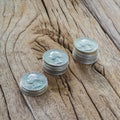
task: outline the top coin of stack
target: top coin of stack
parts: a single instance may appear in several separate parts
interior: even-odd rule
[[[78,38],[80,39],[76,39],[74,42],[74,47],[73,51],[72,55],[73,53],[73,58],[78,62],[82,63],[83,64],[91,64],[96,62],[98,57],[98,43],[96,41],[89,38]]]
[[[64,51],[56,49],[52,49],[47,51],[46,51],[43,56],[43,67],[44,71],[50,74],[55,75],[61,75],[65,73],[67,69],[69,62],[69,57],[68,56]]]
[[[24,74],[22,78],[21,77],[20,85],[20,89],[24,94],[32,96],[38,96],[42,94],[47,90],[48,84],[47,78],[42,74],[37,72],[30,72],[32,73],[28,73]]]

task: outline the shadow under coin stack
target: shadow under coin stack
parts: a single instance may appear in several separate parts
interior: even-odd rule
[[[47,90],[48,84],[47,78],[42,74],[37,72],[33,72],[31,73],[26,73],[21,79],[20,84],[20,88],[23,93],[27,95],[34,96],[38,96],[42,94]]]
[[[44,71],[52,75],[61,75],[65,73],[67,69],[69,62],[69,57],[68,56],[64,51],[55,49],[51,49],[51,50],[46,51],[43,56],[43,67]]]
[[[98,46],[97,42],[91,39],[87,38],[78,38],[80,39],[76,39],[74,42],[74,47],[73,51],[72,55],[73,53],[73,58],[78,62],[84,64],[91,64],[96,62],[98,58]]]

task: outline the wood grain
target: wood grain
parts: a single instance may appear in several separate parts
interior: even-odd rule
[[[120,50],[120,39],[119,41],[120,33],[120,23],[119,25],[120,17],[120,12],[119,14],[120,6],[120,1],[118,0],[112,0],[108,1],[100,0],[93,1],[87,0],[82,1],[84,2],[87,7],[96,19],[102,28],[105,33],[109,36],[117,48]]]
[[[107,1],[99,0],[95,1],[83,0],[47,0],[49,1],[41,0],[27,0],[23,1],[19,0],[1,0],[0,3],[0,64],[0,120],[70,120],[120,120],[120,88],[119,90],[120,82],[120,50],[119,33],[120,29],[119,18],[120,2],[116,0],[105,0]],[[86,36],[95,39],[99,45],[99,60],[95,64],[89,65],[82,65],[75,62],[72,57],[73,42],[76,38]],[[42,56],[45,51],[52,48],[61,49],[69,54],[70,62],[67,73],[57,77],[46,74],[42,69]],[[32,97],[26,96],[20,92],[19,85],[20,79],[23,74],[32,71],[38,71],[43,73],[48,77],[49,85],[47,92],[41,96],[37,97]]]

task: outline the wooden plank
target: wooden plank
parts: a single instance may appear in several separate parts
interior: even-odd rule
[[[117,48],[120,50],[120,39],[119,41],[120,35],[120,23],[119,25],[120,17],[120,1],[118,0],[105,0],[107,1],[101,0],[97,0],[93,1],[89,0],[85,0],[83,1],[87,7],[91,12],[101,26],[102,28],[111,39]]]
[[[6,119],[12,120],[10,119],[14,120],[15,119],[17,120],[24,119],[22,120],[27,119],[33,120],[34,117],[33,116],[31,113],[30,109],[29,111],[29,106],[26,105],[26,101],[24,100],[23,96],[20,91],[18,87],[18,83],[17,85],[13,74],[12,73],[11,69],[9,69],[9,64],[7,64],[6,58],[5,56],[1,56],[0,59],[0,73],[1,77],[0,81],[1,87],[0,85],[1,89],[1,93],[2,97],[0,97],[0,101],[2,106],[1,107],[0,117],[1,119],[2,120],[2,116],[3,118],[3,120],[8,120]],[[7,117],[8,115],[8,119]]]
[[[0,119],[3,120],[9,120],[10,116],[9,118],[9,111],[7,107],[5,95],[4,97],[4,93],[1,86],[0,87]]]
[[[18,1],[1,1],[1,6],[3,5],[6,7],[1,7],[2,11],[0,14],[3,25],[1,25],[0,37],[1,37],[0,43],[1,43],[0,55],[2,56],[0,61],[1,69],[1,78],[0,83],[2,87],[8,108],[10,119],[17,120],[25,119],[46,120],[104,120],[120,120],[119,108],[120,104],[120,93],[119,88],[120,70],[119,66],[120,64],[119,60],[120,56],[119,52],[111,40],[104,32],[100,25],[81,1],[57,0],[46,1],[44,0],[38,1],[40,0],[30,1],[29,0],[23,1]],[[42,67],[42,56],[45,51],[52,48],[58,48],[63,50],[67,52],[70,58],[70,63],[69,68],[66,74],[58,77],[51,76],[45,73],[48,78],[49,82],[49,87],[47,92],[43,95],[39,97],[31,97],[23,95],[19,90],[19,84],[20,78],[25,72],[36,71],[43,72]],[[85,36],[96,39],[99,44],[100,48],[99,53],[99,58],[98,62],[92,65],[82,65],[77,63],[73,60],[71,52],[73,48],[73,41],[75,38]],[[0,98],[1,101],[5,101],[1,96]],[[7,105],[3,104],[6,110],[6,106]],[[8,114],[6,114],[6,120]]]

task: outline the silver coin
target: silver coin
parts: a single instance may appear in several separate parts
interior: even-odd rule
[[[73,54],[75,54],[81,57],[86,58],[93,58],[97,56],[98,52],[99,51],[97,51],[92,54],[85,54],[78,51],[74,48],[73,50]]]
[[[68,55],[64,52],[65,51],[55,49],[51,49],[51,50],[46,51],[43,56],[43,61],[44,61],[48,64],[52,66],[61,66],[67,63],[68,63],[69,59]]]
[[[74,58],[76,62],[83,64],[89,64],[87,65],[92,64],[98,61],[97,60],[97,59],[93,61],[87,61],[79,60],[75,58]]]
[[[93,57],[88,58],[90,57],[85,57],[79,56],[75,54],[72,55],[78,59],[83,60],[87,60],[91,61],[97,59],[97,55]]]
[[[91,60],[96,59],[94,58],[98,57],[98,54],[96,54],[93,56],[83,56],[76,54],[74,52],[71,54],[74,54],[72,55],[82,59]]]
[[[49,69],[55,71],[61,71],[67,68],[68,67],[68,63],[62,66],[55,67],[54,65],[54,67],[47,64],[48,63],[43,62],[43,67],[47,69]]]
[[[43,69],[46,73],[57,76],[58,75],[63,75],[65,72],[66,74],[67,68],[61,71],[55,71],[48,69],[47,70],[44,66]]]
[[[98,49],[98,45],[97,42],[91,39],[87,38],[78,38],[80,39],[76,39],[74,42],[74,45],[76,49],[84,53],[90,53],[94,52]]]
[[[80,57],[74,54],[73,53],[73,57],[75,61],[83,64],[92,64],[96,62],[98,58],[97,56],[91,59],[88,59]]]
[[[98,46],[97,42],[91,39],[87,38],[78,38],[80,39],[76,39],[74,42],[74,48],[72,53],[74,60],[80,63],[85,64],[91,64],[97,61],[98,57]]]
[[[45,86],[45,88],[41,90],[37,91],[31,91],[27,90],[21,86],[20,85],[20,90],[24,93],[25,93],[31,96],[37,96],[41,94],[42,93],[47,90],[48,86]]]
[[[33,93],[33,92],[26,91],[22,88],[20,88],[23,94],[24,93],[26,95],[33,96],[37,96],[41,95],[46,92],[47,88],[46,88],[43,90],[42,91]]]
[[[21,89],[26,92],[29,93],[31,93],[36,94],[41,92],[45,90],[43,89],[45,89],[49,86],[47,84],[44,88],[37,91],[32,91],[28,90],[22,86],[20,84],[20,89]]]
[[[21,90],[30,94],[33,93],[31,94],[36,94],[41,92],[45,90],[43,89],[46,89],[48,85],[48,83],[47,79],[43,74],[36,72],[30,72],[32,73],[28,73],[24,74],[22,78],[21,79],[20,84],[20,88]]]
[[[52,75],[61,75],[65,73],[67,69],[69,62],[69,57],[68,56],[64,51],[55,49],[51,49],[51,50],[45,52],[43,56],[43,70],[48,73]]]

